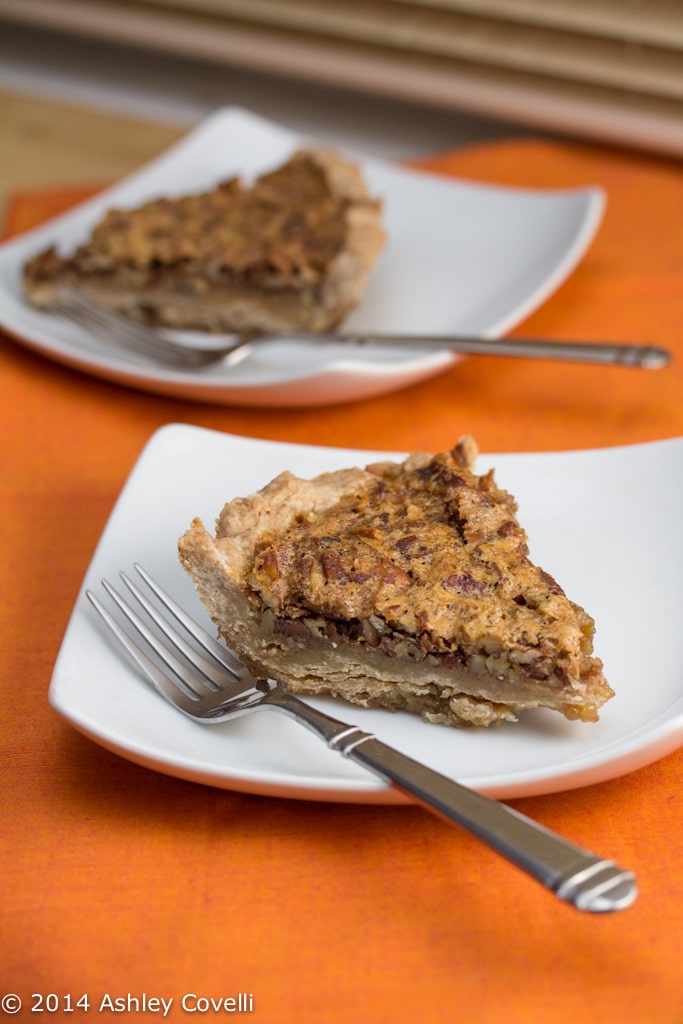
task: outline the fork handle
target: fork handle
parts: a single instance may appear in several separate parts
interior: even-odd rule
[[[637,894],[635,878],[632,873],[571,843],[508,806],[465,787],[388,746],[371,734],[340,722],[279,689],[265,701],[308,727],[326,741],[328,746],[371,771],[411,796],[437,815],[463,827],[554,893],[558,897],[582,911],[600,912],[624,909],[635,901]]]
[[[357,738],[346,756],[375,772],[415,798],[438,815],[462,826],[564,900],[585,911],[610,911],[624,908],[633,902],[637,893],[633,874],[569,842],[508,806],[464,787],[400,753],[366,733],[366,738]]]
[[[532,358],[636,367],[650,369],[664,368],[671,360],[671,352],[655,346],[619,343],[603,343],[508,337],[497,339],[451,335],[440,336],[359,334],[331,335],[326,340],[348,342],[360,345],[385,345],[411,349],[430,347],[464,354]]]

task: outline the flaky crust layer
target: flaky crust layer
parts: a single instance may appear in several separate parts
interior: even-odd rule
[[[516,518],[514,499],[496,485],[491,473],[479,477],[472,471],[476,449],[471,439],[462,439],[451,452],[433,456],[416,453],[400,464],[390,463],[326,474],[306,482],[285,471],[257,494],[227,503],[219,517],[214,538],[197,519],[179,541],[180,557],[219,631],[256,674],[273,676],[298,693],[333,693],[359,704],[413,711],[434,722],[483,724],[517,717],[525,708],[550,707],[570,718],[594,720],[601,705],[613,694],[592,651],[593,621],[565,595],[554,579],[528,559],[526,536]]]

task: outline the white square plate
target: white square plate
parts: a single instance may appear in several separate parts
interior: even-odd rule
[[[520,519],[530,536],[531,557],[560,581],[570,596],[593,614],[597,625],[596,648],[615,692],[596,724],[575,723],[546,710],[527,713],[520,722],[479,730],[460,730],[427,724],[410,714],[365,710],[331,699],[313,701],[337,718],[362,727],[408,755],[473,788],[498,797],[514,797],[562,790],[610,779],[658,759],[683,743],[683,646],[680,641],[680,618],[683,605],[683,534],[679,524],[683,498],[683,442],[682,438],[636,446],[591,451],[479,457],[479,471],[495,466],[497,481],[519,499]],[[99,619],[82,592],[78,598],[54,671],[49,697],[54,707],[91,739],[131,760],[173,775],[225,788],[275,795],[342,801],[395,802],[404,799],[383,782],[327,748],[307,730],[277,714],[263,711],[211,728],[191,722],[165,703],[140,677],[102,629]],[[226,500],[256,491],[286,467],[304,477],[350,465],[364,465],[388,453],[321,448],[253,440],[182,425],[170,425],[153,435],[122,493],[96,551],[83,586],[99,592],[102,577],[113,580],[137,560],[200,621],[208,621],[176,556],[177,539],[197,514],[211,525]]]
[[[446,352],[276,342],[258,347],[248,359],[233,368],[222,364],[192,372],[158,368],[132,354],[110,350],[68,321],[30,307],[22,296],[21,269],[26,260],[52,243],[65,253],[85,239],[106,210],[113,206],[131,207],[153,198],[211,188],[219,181],[238,174],[248,180],[282,162],[297,146],[310,142],[247,112],[230,108],[216,112],[170,150],[135,174],[73,210],[0,247],[0,326],[25,344],[51,358],[94,375],[145,390],[202,401],[257,406],[314,405],[356,399],[391,391],[443,371],[459,357]],[[500,337],[541,304],[573,270],[596,232],[605,205],[600,188],[545,191],[491,187],[403,169],[352,152],[363,168],[371,192],[384,200],[388,242],[359,309],[346,321],[345,329],[412,334],[470,333]]]

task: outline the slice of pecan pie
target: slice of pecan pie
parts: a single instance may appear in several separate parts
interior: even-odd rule
[[[298,151],[286,163],[247,186],[235,177],[206,192],[174,198],[159,198],[133,210],[109,209],[88,240],[69,256],[60,256],[54,246],[32,258],[24,268],[24,287],[29,300],[38,307],[48,307],[57,286],[70,283],[101,304],[154,325],[214,331],[332,330],[359,302],[384,242],[381,201],[369,197],[360,168],[334,151],[312,148]]]
[[[486,725],[499,720],[516,720],[522,710],[546,706],[572,719],[595,721],[599,707],[614,694],[603,675],[601,662],[592,655],[593,619],[566,596],[555,579],[529,560],[526,535],[517,520],[515,498],[497,486],[492,473],[474,475],[475,445],[471,438],[462,438],[452,451],[436,455],[412,454],[402,464],[386,463],[325,474],[307,482],[285,471],[257,494],[228,502],[219,516],[215,539],[197,519],[179,541],[180,558],[218,630],[257,676],[274,676],[297,694],[334,694],[358,704],[414,712],[433,723]]]

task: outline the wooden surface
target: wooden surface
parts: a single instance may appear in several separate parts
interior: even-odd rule
[[[8,197],[17,189],[26,190],[46,186],[107,184],[134,170],[178,139],[187,130],[186,126],[152,123],[125,116],[9,92],[0,92],[0,215],[5,216]]]

